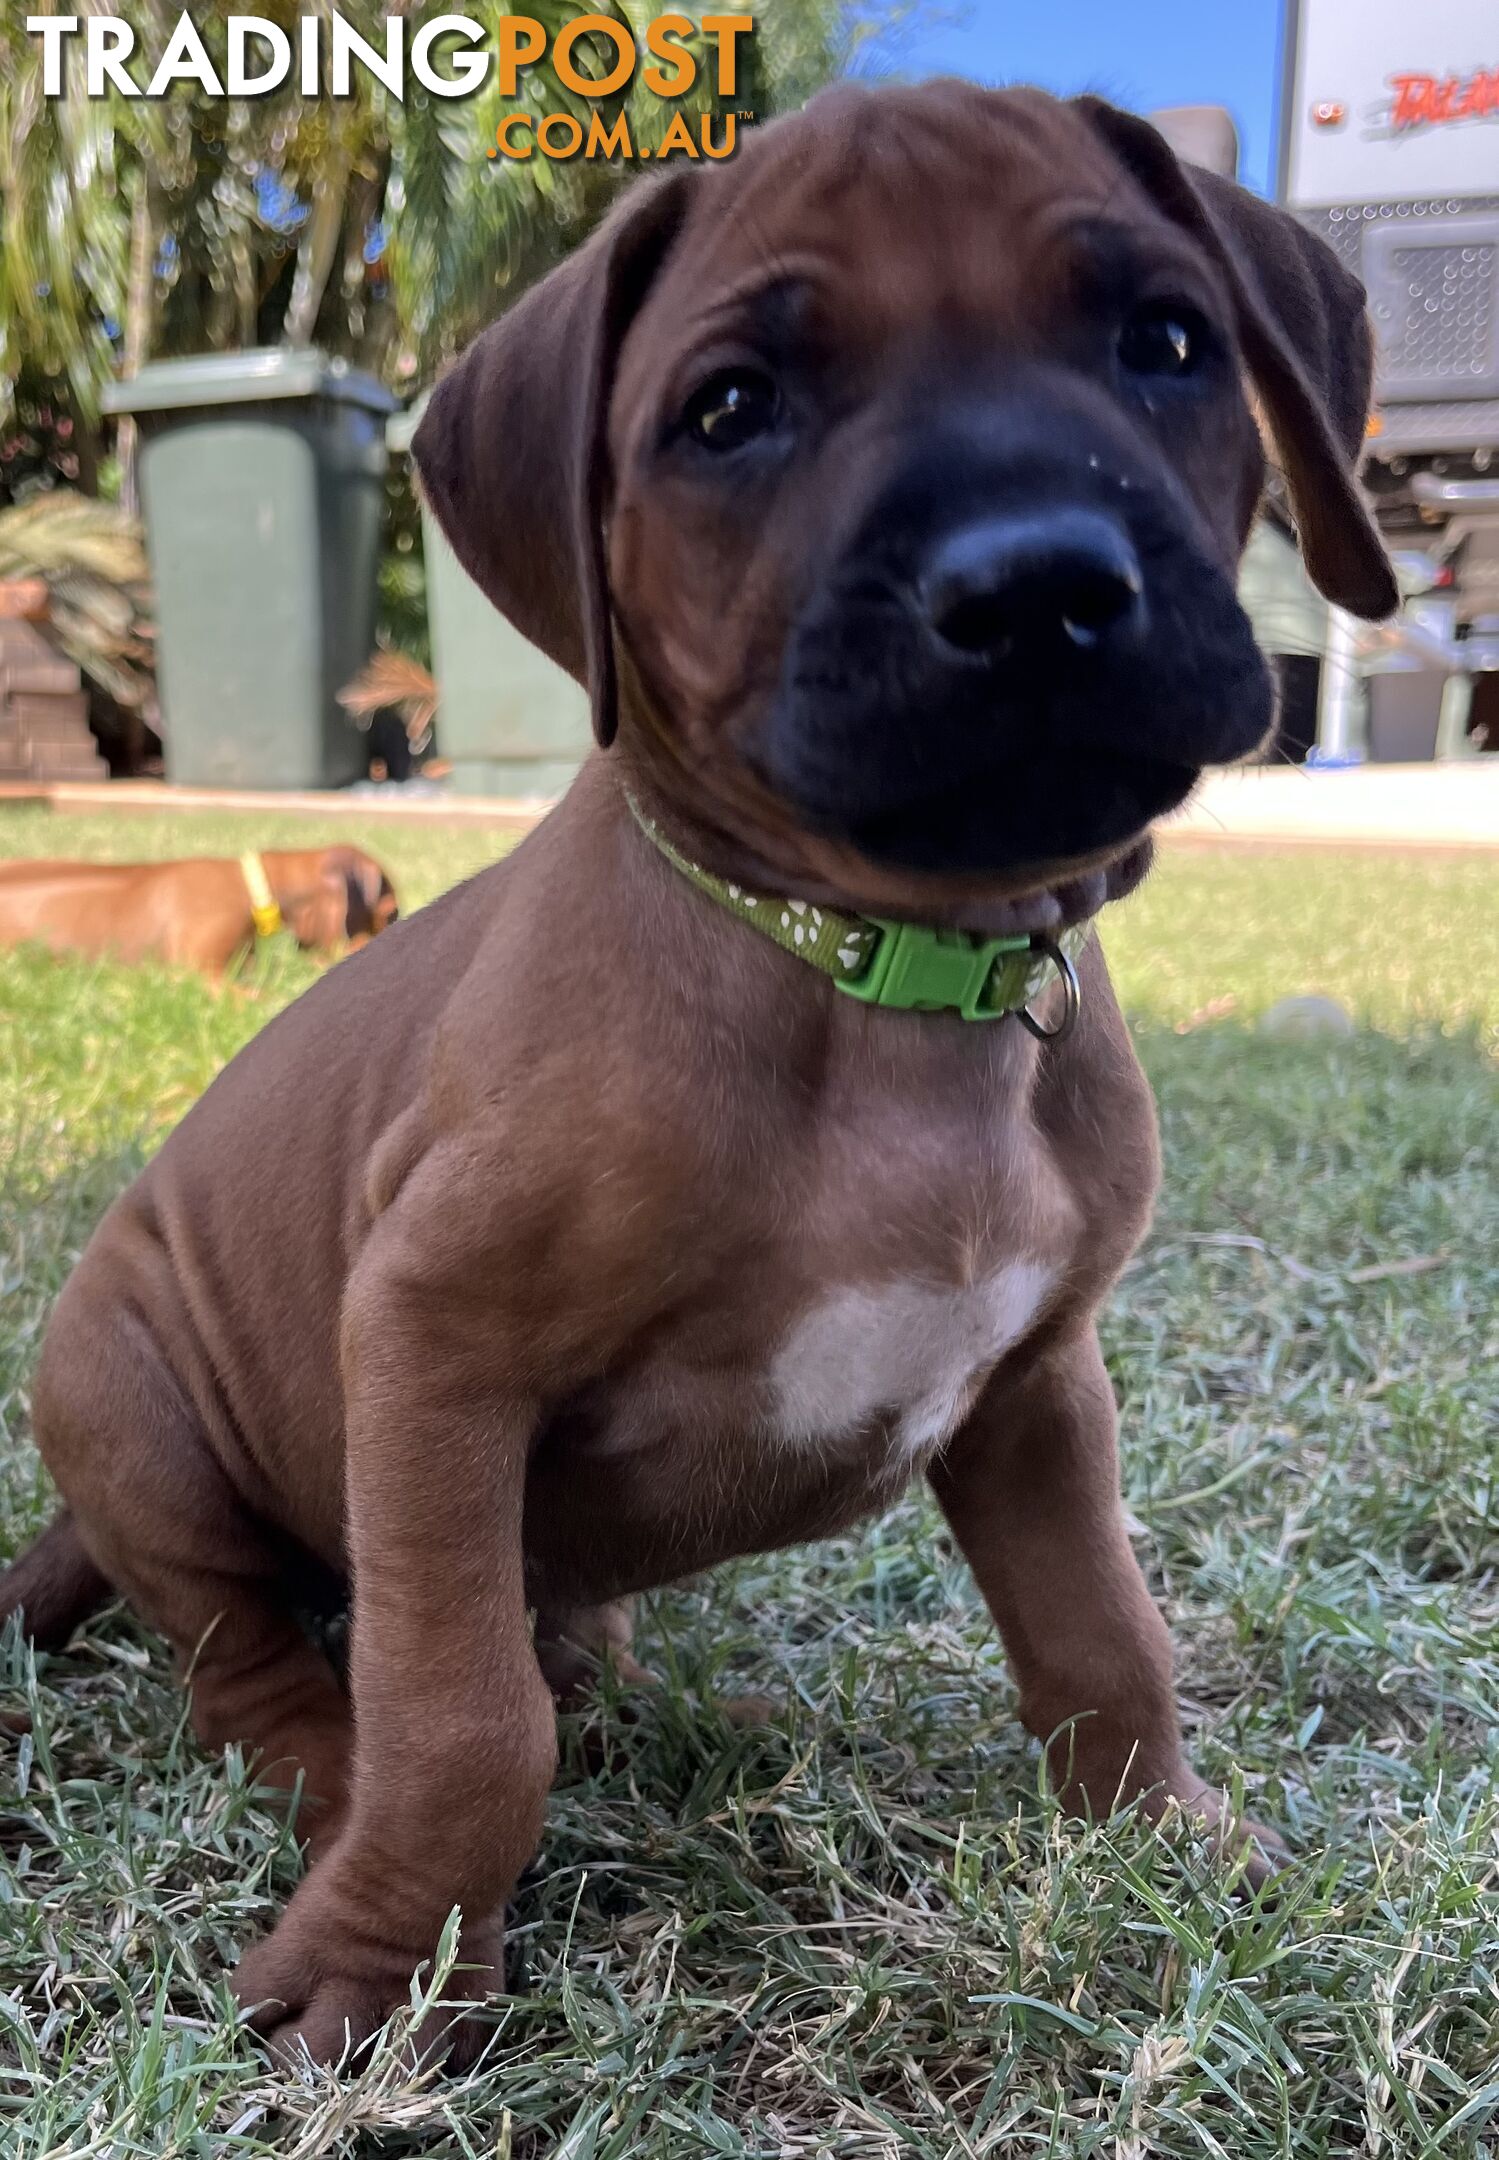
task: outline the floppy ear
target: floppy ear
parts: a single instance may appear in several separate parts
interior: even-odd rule
[[[282,900],[283,916],[300,948],[312,951],[330,951],[345,941],[348,902],[344,878],[324,864],[314,885]]]
[[[1305,564],[1314,584],[1331,601],[1368,620],[1387,616],[1399,602],[1398,585],[1354,477],[1366,425],[1372,383],[1373,347],[1364,289],[1327,246],[1286,213],[1214,173],[1181,163],[1154,126],[1092,95],[1073,102],[1167,215],[1193,233],[1209,250],[1229,281],[1245,358],[1270,426],[1293,502]]]
[[[590,692],[595,736],[606,747],[616,728],[616,675],[604,531],[609,492],[607,421],[615,367],[622,340],[681,224],[684,175],[633,182],[618,207],[588,241],[479,337],[435,389],[412,446],[425,494],[459,560],[501,613]]]
[[[396,916],[394,905],[382,917],[376,913],[383,896],[394,891],[380,867],[370,856],[357,849],[339,846],[325,849],[321,869],[322,880],[334,882],[342,894],[344,913],[343,936],[349,940],[371,936]]]

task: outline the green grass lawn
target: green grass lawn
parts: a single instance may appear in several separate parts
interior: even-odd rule
[[[295,1880],[295,1852],[240,1771],[198,1754],[160,1646],[116,1611],[49,1660],[9,1641],[0,1683],[35,1731],[0,1747],[0,2155],[512,2155],[514,2160],[694,2160],[707,2155],[1269,2160],[1499,2155],[1499,930],[1492,859],[1180,850],[1106,926],[1110,956],[1161,1103],[1168,1175],[1157,1225],[1105,1322],[1141,1555],[1172,1620],[1195,1755],[1289,1837],[1298,1862],[1273,1910],[1239,1905],[1190,1842],[1121,1819],[1080,1830],[1050,1808],[987,1618],[921,1497],[847,1542],[738,1566],[650,1602],[639,1647],[665,1683],[623,1714],[615,1700],[567,1723],[547,1842],[515,1915],[516,1995],[500,2008],[491,2060],[464,2082],[410,2077],[391,2048],[350,2084],[275,2075],[233,2029],[222,1970]],[[228,994],[163,974],[0,954],[0,1551],[40,1523],[50,1502],[27,1438],[26,1389],[48,1304],[103,1205],[224,1060],[312,975],[300,958],[270,953]],[[306,832],[292,820],[0,813],[0,854],[233,852]],[[497,833],[338,826],[380,855],[413,906],[499,851]],[[1255,1026],[1268,1004],[1300,990],[1336,995],[1360,1021],[1346,1041],[1281,1043]],[[731,1730],[713,1701],[749,1689],[779,1706],[764,1728]]]

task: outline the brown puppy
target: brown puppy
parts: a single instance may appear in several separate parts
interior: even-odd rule
[[[203,858],[115,865],[31,859],[0,864],[0,945],[39,942],[54,951],[85,951],[133,962],[149,959],[196,968],[217,977],[253,946],[256,936],[255,897],[242,861]],[[379,864],[361,850],[338,846],[304,850],[266,850],[257,857],[279,917],[303,949],[320,952],[362,944],[397,919],[395,891]]]
[[[747,887],[793,924],[815,906],[995,935],[1077,926],[1144,874],[1150,818],[1265,733],[1270,693],[1231,584],[1264,476],[1251,384],[1294,486],[1313,575],[1345,607],[1384,613],[1395,587],[1350,479],[1370,382],[1362,294],[1329,253],[1273,209],[1178,164],[1151,129],[1098,103],[944,85],[832,93],[750,140],[734,164],[635,186],[602,232],[481,340],[434,398],[417,450],[434,506],[468,566],[518,625],[591,685],[601,744],[561,806],[517,852],[333,973],[241,1053],[108,1216],[57,1305],[34,1391],[36,1434],[71,1511],[15,1569],[4,1595],[53,1639],[111,1583],[192,1658],[193,1719],[208,1747],[238,1740],[311,1796],[316,1861],[271,1938],[243,1957],[236,1984],[263,2031],[327,2058],[373,2030],[458,1904],[472,1992],[502,1982],[502,1905],[539,1837],[555,1756],[552,1676],[624,1637],[620,1600],[733,1555],[825,1534],[883,1506],[924,1471],[974,1567],[1068,1801],[1106,1811],[1120,1793],[1224,1816],[1182,1755],[1168,1642],[1120,1518],[1113,1404],[1093,1319],[1147,1219],[1158,1170],[1152,1109],[1095,942],[1084,953],[1079,1024],[1045,1045],[1019,1021],[866,1006],[737,918]],[[352,1707],[292,1615],[309,1570],[353,1583]],[[741,889],[709,898],[649,838],[626,793],[680,852]]]

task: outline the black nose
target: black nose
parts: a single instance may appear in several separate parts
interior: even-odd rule
[[[920,602],[933,631],[947,645],[967,655],[999,660],[1021,650],[1094,648],[1134,631],[1144,617],[1143,584],[1138,558],[1126,532],[1105,515],[1085,509],[1065,508],[991,517],[962,527],[940,540],[917,584]]]

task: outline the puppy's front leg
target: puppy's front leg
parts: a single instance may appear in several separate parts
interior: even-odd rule
[[[998,1625],[1018,1681],[1023,1722],[1046,1746],[1060,1797],[1073,1811],[1106,1815],[1118,1800],[1137,1798],[1155,1816],[1174,1799],[1228,1837],[1234,1836],[1224,1800],[1192,1771],[1181,1744],[1169,1637],[1128,1542],[1120,1499],[1114,1398],[1093,1327],[1055,1343],[1016,1379],[995,1378],[932,1472],[933,1487]],[[1249,1840],[1248,1877],[1263,1880],[1278,1841],[1246,1824],[1234,1842]]]
[[[501,1987],[503,1903],[538,1842],[556,1755],[554,1703],[534,1654],[527,1614],[521,1536],[525,1469],[536,1414],[521,1390],[496,1388],[496,1373],[521,1367],[506,1356],[504,1312],[479,1326],[460,1289],[420,1283],[406,1270],[358,1274],[346,1305],[344,1353],[348,1436],[348,1524],[353,1583],[351,1673],[357,1741],[348,1821],[336,1843],[298,1889],[275,1932],[240,1961],[235,1991],[272,2044],[329,2062],[366,2038],[406,1997],[414,1966],[432,1958],[449,1911],[461,1906],[464,1924],[450,1998],[475,2000]],[[460,2024],[450,2037],[464,2053],[476,2035]]]

